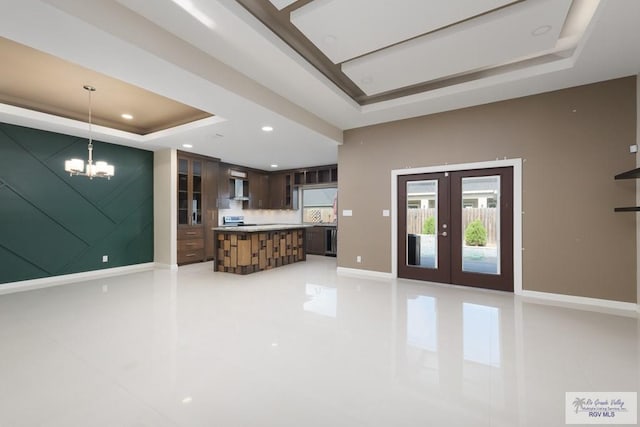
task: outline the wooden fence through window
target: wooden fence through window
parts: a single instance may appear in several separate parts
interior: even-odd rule
[[[469,223],[475,220],[479,219],[482,223],[487,231],[487,246],[495,246],[497,239],[498,231],[496,228],[498,225],[497,221],[498,215],[497,208],[464,208],[462,217],[463,225],[463,233]],[[436,214],[436,208],[429,208],[425,209],[407,209],[407,233],[412,234],[422,234],[423,226],[426,219]]]

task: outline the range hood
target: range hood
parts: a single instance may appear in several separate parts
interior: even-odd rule
[[[240,178],[233,179],[234,184],[233,189],[233,194],[231,199],[236,200],[244,201],[250,199],[246,193],[248,192],[248,181]]]

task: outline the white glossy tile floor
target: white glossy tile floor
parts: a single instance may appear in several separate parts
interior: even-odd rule
[[[565,391],[638,391],[639,376],[638,317],[607,314],[522,301],[509,294],[399,280],[376,280],[335,275],[335,259],[309,256],[309,261],[247,276],[211,272],[211,263],[181,267],[178,272],[157,270],[0,296],[0,427],[27,426],[560,426],[565,425]]]

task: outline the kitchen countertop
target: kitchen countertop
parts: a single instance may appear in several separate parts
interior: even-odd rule
[[[236,232],[259,232],[268,231],[287,230],[292,229],[307,228],[312,227],[312,225],[298,224],[269,224],[267,225],[236,226],[226,226],[216,227],[212,228],[213,231]]]

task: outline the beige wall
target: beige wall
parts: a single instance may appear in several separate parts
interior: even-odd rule
[[[344,146],[339,147],[339,207],[353,211],[353,217],[339,217],[338,266],[385,272],[391,272],[391,219],[382,215],[382,210],[391,208],[390,171],[397,169],[477,162],[508,158],[523,158],[523,289],[636,303],[636,230],[635,213],[613,213],[613,207],[636,205],[635,181],[614,181],[614,175],[635,167],[635,157],[629,154],[628,146],[636,141],[636,78],[631,77],[611,81],[454,111],[345,131]],[[362,256],[362,263],[356,263],[356,255]]]

